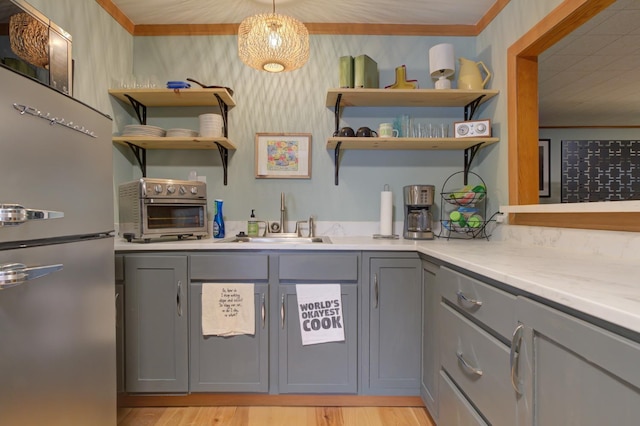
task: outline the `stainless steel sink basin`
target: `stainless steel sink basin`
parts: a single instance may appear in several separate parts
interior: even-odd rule
[[[271,243],[292,244],[299,243],[297,244],[306,243],[321,243],[330,244],[331,240],[327,236],[307,237],[301,237],[277,236],[257,237],[241,236],[239,237],[235,237],[229,242],[248,243]]]

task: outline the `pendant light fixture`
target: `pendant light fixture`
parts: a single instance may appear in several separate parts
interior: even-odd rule
[[[251,16],[243,20],[240,24],[238,32],[238,53],[241,60],[247,65],[256,69],[275,73],[294,70],[303,66],[309,58],[309,48],[308,31],[303,23],[293,18],[275,13],[275,0],[273,0],[273,12]]]

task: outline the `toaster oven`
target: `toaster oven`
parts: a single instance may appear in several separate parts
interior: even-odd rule
[[[180,239],[187,237],[195,237],[199,239],[208,234],[207,217],[206,183],[197,181],[189,181],[166,179],[142,178],[136,181],[126,183],[119,185],[119,235],[128,241],[139,240],[147,242],[154,238],[174,236]]]

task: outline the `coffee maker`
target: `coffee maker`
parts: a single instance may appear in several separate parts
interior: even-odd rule
[[[435,187],[432,185],[410,185],[404,187],[404,231],[403,236],[405,239],[422,240],[433,239],[434,235],[432,229],[432,218],[431,207],[433,207]]]

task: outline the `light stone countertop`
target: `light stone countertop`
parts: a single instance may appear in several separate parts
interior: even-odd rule
[[[618,239],[593,241],[593,233],[573,234],[570,239],[559,231],[543,231],[531,237],[531,230],[513,237],[469,240],[439,239],[424,241],[374,239],[370,236],[330,236],[331,244],[310,243],[306,244],[235,243],[209,239],[197,240],[171,240],[147,243],[132,243],[116,238],[115,247],[116,252],[149,251],[247,250],[312,250],[403,251],[416,251],[584,313],[633,331],[640,334],[640,262],[638,258],[613,254],[600,248],[607,244],[612,247],[621,243]],[[622,234],[628,250],[636,248],[638,236],[626,237]]]

